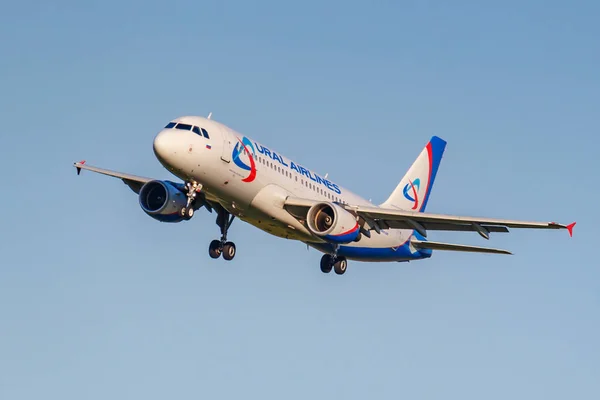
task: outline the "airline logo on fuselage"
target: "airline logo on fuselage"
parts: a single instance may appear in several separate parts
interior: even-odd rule
[[[292,161],[286,162],[282,156],[271,150],[255,142],[253,144],[247,137],[243,137],[236,145],[232,154],[232,158],[237,166],[245,170],[250,171],[249,176],[241,180],[244,182],[252,182],[256,176],[256,169],[254,157],[258,153],[278,163],[283,167],[293,170],[314,182],[321,185],[337,194],[341,194],[341,190],[336,184],[329,181],[308,170],[302,166],[297,164]],[[240,159],[240,154],[245,154],[250,164],[250,166]]]
[[[239,167],[245,170],[249,171],[249,175],[245,178],[241,180],[244,182],[251,182],[255,180],[256,174],[256,167],[254,157],[256,153],[253,145],[248,138],[245,137],[241,140],[238,139],[238,142],[234,148],[232,154],[232,158],[235,164]],[[250,165],[247,164],[239,158],[242,153],[246,155]]]

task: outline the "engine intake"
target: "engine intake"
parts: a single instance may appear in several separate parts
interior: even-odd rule
[[[338,205],[334,203],[326,203],[314,204],[309,210],[307,214],[307,225],[311,233],[333,243],[347,243],[360,240],[360,228],[355,216]]]
[[[187,200],[186,195],[179,190],[172,182],[166,181],[154,180],[143,185],[139,193],[139,200],[141,208],[145,213],[153,218],[162,222],[179,222],[184,219],[178,212],[187,205]]]

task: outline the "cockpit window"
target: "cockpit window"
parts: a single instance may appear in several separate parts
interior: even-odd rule
[[[176,129],[187,130],[189,131],[192,130],[192,125],[179,123],[178,125],[177,123]]]
[[[209,135],[206,129],[195,126],[188,124],[172,122],[170,122],[170,123],[166,125],[165,129],[175,128],[176,129],[192,131],[198,135],[200,136],[204,136],[205,138],[210,139]]]

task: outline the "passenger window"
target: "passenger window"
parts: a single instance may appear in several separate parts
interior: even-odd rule
[[[206,129],[202,128],[201,128],[203,135],[205,138],[210,139],[209,135]]]
[[[165,126],[165,129],[169,129],[174,127],[176,124],[175,122],[171,122]]]
[[[188,124],[184,124],[180,123],[178,125],[177,123],[176,129],[186,130],[190,131],[192,130],[192,126]]]

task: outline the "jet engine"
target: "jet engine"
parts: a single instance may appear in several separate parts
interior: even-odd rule
[[[143,211],[150,216],[155,219],[162,222],[180,222],[185,218],[180,215],[180,210],[187,205],[187,198],[185,194],[177,188],[175,183],[167,181],[153,180],[144,184],[140,190],[139,195],[139,199],[140,205]]]
[[[309,231],[317,236],[321,237],[325,240],[332,243],[347,243],[360,240],[360,229],[355,216],[338,205],[333,203],[324,202],[313,205],[309,210],[307,214],[307,223]]]

